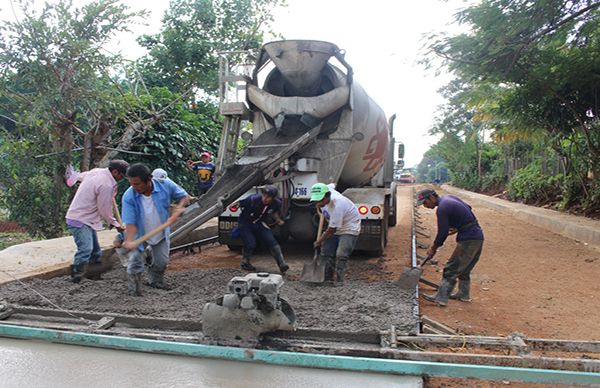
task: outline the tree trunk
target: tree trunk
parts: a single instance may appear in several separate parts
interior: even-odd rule
[[[119,140],[117,145],[115,146],[116,150],[109,150],[102,158],[99,163],[101,165],[107,163],[118,155],[119,150],[129,151],[132,147],[134,138],[138,133],[144,133],[148,128],[157,123],[162,119],[163,115],[155,115],[150,118],[140,121],[130,124],[132,125],[127,126],[123,134]]]

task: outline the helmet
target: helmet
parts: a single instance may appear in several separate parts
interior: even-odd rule
[[[268,185],[270,186],[266,186],[261,189],[262,194],[274,198],[278,196],[278,190],[276,187],[272,186]]]
[[[311,196],[310,201],[315,202],[321,201],[330,190],[328,186],[326,184],[322,183],[315,183],[311,188]]]

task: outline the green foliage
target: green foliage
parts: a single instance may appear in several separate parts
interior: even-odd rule
[[[264,34],[273,21],[272,13],[275,8],[286,3],[280,0],[173,0],[163,19],[163,28],[158,34],[142,36],[138,42],[149,50],[149,56],[141,61],[144,76],[148,85],[168,87],[172,91],[183,93],[193,89],[215,95],[218,89],[219,52],[257,49],[262,45]]]
[[[543,173],[539,162],[534,162],[524,168],[517,170],[515,174],[511,179],[508,186],[508,195],[512,200],[539,205],[558,200],[561,192],[561,184],[563,180],[562,174],[550,176]]]
[[[566,177],[558,183],[563,184],[563,201],[571,206],[584,206],[584,211],[600,207],[594,188],[593,180],[585,178],[588,174],[597,177],[600,172],[600,132],[598,128],[598,101],[600,97],[600,10],[600,2],[587,0],[548,0],[533,2],[506,0],[485,0],[458,13],[456,21],[470,27],[470,31],[453,36],[431,36],[428,44],[430,65],[439,58],[457,77],[443,91],[449,102],[442,110],[442,116],[431,132],[457,135],[465,139],[481,137],[482,131],[491,131],[493,141],[501,152],[495,158],[508,160],[538,159],[554,151],[566,160]],[[495,166],[485,166],[485,151],[475,143],[479,165],[471,164],[472,169],[479,168],[479,189],[505,181],[500,171],[500,162]],[[534,150],[523,150],[516,155],[510,145],[523,141],[535,144]],[[453,164],[453,174],[461,180],[463,169]],[[548,185],[538,184],[549,189],[548,198],[555,196],[554,183]]]
[[[55,191],[55,183],[53,179],[53,169],[56,165],[50,162],[42,164],[33,157],[39,150],[34,143],[25,141],[6,142],[0,149],[3,156],[0,160],[0,184],[4,187],[0,199],[3,209],[8,210],[8,219],[16,222],[25,228],[32,236],[37,237],[49,238],[62,236],[65,230],[64,216],[68,206],[67,197],[54,195]]]

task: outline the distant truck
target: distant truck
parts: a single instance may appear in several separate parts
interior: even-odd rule
[[[398,179],[399,183],[408,184],[412,184],[416,183],[416,179],[412,173],[410,172],[402,172],[399,177]]]

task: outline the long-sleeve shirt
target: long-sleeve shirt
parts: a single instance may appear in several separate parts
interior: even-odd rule
[[[470,207],[458,197],[449,195],[440,197],[436,212],[437,218],[437,234],[434,243],[438,246],[442,246],[448,235],[450,227],[458,230],[456,241],[477,240],[484,240],[483,232],[478,223],[477,220]]]
[[[96,230],[100,230],[103,228],[102,219],[108,224],[118,225],[113,214],[113,198],[116,192],[117,183],[108,168],[96,168],[86,173],[85,178],[80,185],[70,205],[66,215],[67,223],[72,226],[81,225],[87,225]]]
[[[169,179],[162,182],[153,178],[153,189],[151,196],[159,216],[161,224],[166,222],[169,216],[169,209],[171,202],[180,200],[188,195],[186,191]],[[146,233],[145,227],[143,195],[137,192],[131,186],[122,197],[122,219],[125,224],[137,225],[136,239],[142,236]],[[168,238],[170,231],[170,227],[163,231],[163,237]]]
[[[281,201],[275,198],[270,204],[266,205],[262,202],[262,194],[253,194],[239,201],[242,212],[239,219],[240,224],[249,225],[265,221],[267,217],[271,216],[272,214],[280,211],[281,207]]]

